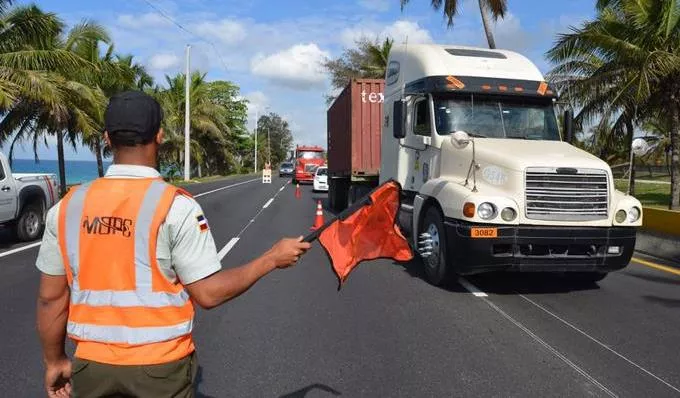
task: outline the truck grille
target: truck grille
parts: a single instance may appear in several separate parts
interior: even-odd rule
[[[304,171],[309,173],[310,172],[314,172],[315,170],[318,166],[315,164],[306,164],[304,168]]]
[[[563,221],[594,220],[607,218],[608,214],[609,193],[608,176],[606,170],[592,169],[558,168],[529,168],[526,172],[525,182],[526,216],[530,219]]]

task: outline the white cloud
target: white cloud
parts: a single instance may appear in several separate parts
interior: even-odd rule
[[[165,27],[171,24],[171,22],[158,13],[146,13],[139,16],[131,15],[127,14],[121,15],[117,18],[117,21],[121,26],[129,28],[142,28],[146,29],[153,28]]]
[[[321,86],[325,81],[326,77],[322,68],[321,64],[330,54],[326,51],[322,50],[314,43],[307,44],[297,44],[287,49],[267,56],[258,54],[251,59],[251,72],[255,75],[260,76],[287,87],[297,89],[308,89]]]
[[[397,43],[403,43],[407,38],[409,43],[432,43],[433,40],[428,30],[422,27],[416,22],[405,20],[399,20],[387,26],[381,26],[374,24],[359,24],[354,27],[345,29],[340,36],[340,42],[346,47],[354,47],[357,40],[363,37],[373,40],[375,39],[382,40],[387,37],[392,38]]]
[[[390,6],[390,0],[358,0],[358,4],[362,7],[369,10],[374,11],[384,12],[389,10]]]
[[[179,66],[180,62],[180,58],[176,55],[171,53],[160,53],[152,56],[148,61],[148,65],[151,69],[163,71]]]
[[[498,48],[502,48],[517,51],[525,54],[536,41],[536,35],[531,33],[522,27],[520,19],[511,13],[508,13],[503,20],[499,19],[494,28],[494,37]]]
[[[209,39],[216,38],[220,40],[223,44],[232,45],[240,43],[246,38],[247,34],[244,25],[237,21],[232,19],[222,19],[222,20],[215,22],[206,21],[199,24],[194,29],[196,33]]]

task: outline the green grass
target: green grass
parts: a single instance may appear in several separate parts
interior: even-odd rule
[[[668,205],[670,201],[670,190],[671,186],[667,184],[639,183],[635,183],[635,191],[633,196],[640,200],[643,206],[653,207],[657,208],[668,209]],[[627,192],[628,185],[627,180],[616,180],[615,183],[617,189],[623,192]]]

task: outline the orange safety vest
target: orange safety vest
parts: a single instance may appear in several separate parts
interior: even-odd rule
[[[189,193],[166,183],[160,178],[127,179],[119,178],[101,178],[71,190],[64,198],[60,206],[58,228],[58,239],[71,291],[67,331],[70,338],[77,342],[76,357],[103,363],[119,365],[140,365],[165,363],[183,358],[194,351],[192,332],[194,309],[188,294],[180,283],[172,283],[163,275],[156,258],[157,234],[177,194],[192,197]]]

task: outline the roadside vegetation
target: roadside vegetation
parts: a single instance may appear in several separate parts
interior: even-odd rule
[[[37,5],[20,5],[11,0],[0,0],[0,146],[5,146],[11,163],[17,145],[29,144],[33,149],[36,162],[38,145],[56,145],[58,159],[61,191],[66,191],[64,145],[89,148],[97,158],[99,176],[104,174],[103,158],[111,155],[103,140],[103,113],[111,95],[124,90],[142,90],[154,96],[161,103],[165,117],[163,127],[167,136],[161,154],[159,169],[171,179],[183,174],[185,78],[183,74],[168,76],[161,82],[156,82],[132,54],[119,54],[106,28],[94,21],[86,20],[68,28],[57,14],[43,11]],[[247,130],[247,100],[243,99],[236,84],[228,81],[210,81],[205,73],[193,72],[190,78],[192,176],[226,175],[253,171],[255,134]],[[261,116],[258,138],[258,164],[262,165],[271,157],[272,162],[284,159],[290,149],[292,136],[287,124],[275,113]],[[269,146],[267,139],[268,131],[272,139]]]

